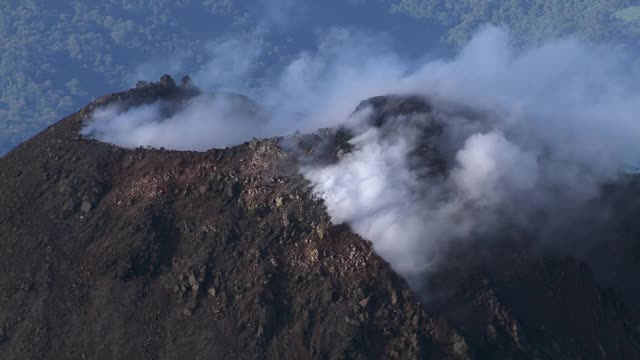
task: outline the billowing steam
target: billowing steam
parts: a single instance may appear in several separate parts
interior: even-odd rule
[[[302,170],[326,204],[334,223],[348,222],[358,234],[372,241],[377,252],[387,259],[396,270],[411,279],[437,267],[449,246],[487,233],[506,222],[521,226],[580,207],[595,196],[601,183],[620,177],[621,169],[638,162],[640,138],[640,92],[637,74],[630,73],[630,59],[617,48],[582,43],[574,39],[562,40],[524,51],[510,46],[507,30],[488,26],[476,34],[454,59],[434,61],[421,65],[403,60],[371,37],[342,30],[335,31],[321,41],[316,52],[299,54],[276,78],[251,87],[244,83],[238,87],[265,106],[266,111],[246,112],[223,96],[202,95],[169,116],[164,116],[161,103],[125,111],[115,108],[100,109],[83,132],[99,139],[127,147],[146,145],[167,148],[201,150],[238,144],[253,137],[283,135],[297,130],[307,132],[322,127],[345,126],[353,133],[353,150],[331,165],[304,165]],[[349,115],[362,99],[387,93],[423,95],[435,109],[431,113],[398,115],[377,127],[368,121],[372,108]],[[196,79],[196,83],[213,84],[231,74],[234,81],[252,76],[252,62],[261,52],[227,42],[224,56],[241,59],[241,75],[223,68],[234,63],[217,57]],[[428,176],[415,153],[426,141],[435,146],[447,169]],[[427,128],[435,121],[444,127],[441,134],[430,133]],[[458,111],[455,104],[463,104],[474,112]]]
[[[384,42],[361,33],[338,29],[329,32],[319,43],[315,52],[301,52],[279,74],[252,85],[249,80],[260,76],[259,57],[266,52],[261,42],[253,38],[245,41],[235,39],[213,42],[209,51],[213,59],[194,75],[195,83],[204,88],[244,94],[259,102],[267,110],[248,117],[243,113],[239,115],[229,109],[243,109],[237,103],[225,104],[232,96],[203,95],[169,117],[161,116],[165,104],[159,103],[127,111],[117,108],[103,109],[96,113],[82,133],[124,147],[147,146],[194,150],[202,150],[239,144],[254,137],[266,137],[291,133],[295,131],[307,132],[343,123],[361,100],[383,93],[399,90],[399,81],[408,71],[408,65],[397,57]]]

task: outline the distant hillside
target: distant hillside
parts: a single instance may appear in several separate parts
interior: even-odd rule
[[[629,23],[640,19],[640,6],[632,6],[635,1],[623,0],[590,0],[574,1],[552,0],[522,0],[488,1],[468,0],[449,2],[442,0],[390,0],[392,4],[391,8],[393,12],[406,14],[442,24],[449,28],[445,38],[450,42],[459,44],[467,41],[471,33],[482,23],[489,22],[508,25],[522,43],[538,42],[568,35],[574,35],[591,40],[621,42],[636,41],[634,37],[640,27],[640,23]]]

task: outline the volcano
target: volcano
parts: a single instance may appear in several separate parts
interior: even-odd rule
[[[126,149],[82,136],[80,131],[95,109],[111,104],[129,107],[159,101],[181,104],[199,92],[188,83],[178,86],[168,76],[158,83],[142,84],[134,89],[101,97],[80,111],[55,124],[0,159],[0,358],[5,359],[172,359],[176,358],[299,359],[640,359],[640,329],[637,317],[639,285],[632,279],[639,269],[638,225],[634,222],[640,211],[640,184],[634,177],[603,190],[621,230],[609,237],[605,227],[588,235],[604,239],[597,253],[580,258],[558,252],[532,252],[512,241],[478,261],[442,269],[427,288],[415,289],[375,252],[371,243],[354,232],[348,225],[333,223],[322,200],[313,193],[310,182],[299,172],[301,157],[323,150],[322,161],[333,162],[349,150],[350,133],[340,130],[325,130],[287,140],[283,138],[258,139],[236,146],[199,152],[144,148]],[[384,96],[363,102],[373,108],[372,123],[380,127],[391,114],[430,113],[429,102],[418,97]],[[446,162],[425,139],[419,154],[436,173],[446,170]],[[240,98],[250,107],[256,106],[247,98]],[[518,235],[502,234],[506,240]]]

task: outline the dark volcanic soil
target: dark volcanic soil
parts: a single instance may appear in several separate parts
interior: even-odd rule
[[[482,265],[442,279],[457,278],[446,301],[423,305],[400,277],[372,251],[371,245],[345,226],[332,224],[321,201],[313,197],[306,180],[298,174],[294,155],[278,147],[278,139],[256,140],[233,148],[198,153],[145,149],[127,150],[79,136],[79,129],[94,107],[115,101],[137,104],[163,98],[177,101],[192,95],[194,91],[165,82],[104,97],[46,130],[0,159],[0,359],[173,359],[177,358],[238,359],[268,358],[289,359],[395,358],[400,359],[640,359],[637,319],[613,292],[599,287],[586,264],[570,257],[512,257],[494,267]]]

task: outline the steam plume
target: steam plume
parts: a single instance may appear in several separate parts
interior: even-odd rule
[[[225,97],[211,101],[205,95],[167,119],[160,116],[161,103],[125,111],[113,107],[98,111],[83,132],[127,148],[142,145],[197,150],[234,145],[254,137],[281,135],[295,131],[309,132],[321,127],[343,126],[351,129],[353,150],[331,166],[303,166],[303,174],[313,182],[316,193],[323,198],[335,223],[348,222],[356,232],[373,242],[375,248],[396,270],[411,279],[433,270],[443,260],[441,256],[451,244],[467,241],[505,221],[523,225],[540,212],[552,217],[556,208],[578,208],[596,196],[599,184],[619,178],[621,169],[638,161],[640,98],[637,74],[630,73],[631,58],[616,48],[567,39],[524,50],[511,47],[507,30],[485,26],[454,58],[421,64],[398,57],[388,45],[365,34],[337,29],[322,39],[315,51],[301,53],[277,75],[254,86],[237,82],[254,74],[253,60],[260,56],[259,47],[246,48],[227,43],[224,51],[196,77],[196,83],[235,86],[263,104],[267,112],[242,112]],[[432,113],[400,116],[384,126],[373,126],[366,120],[371,109],[350,115],[361,99],[386,93],[417,94],[428,98],[434,109]],[[444,134],[433,139],[449,169],[438,176],[424,177],[412,161],[412,155],[425,140],[424,125],[434,121],[444,125]],[[483,115],[481,121],[455,109],[451,104],[465,104]],[[237,63],[242,65],[227,72],[225,68]]]

